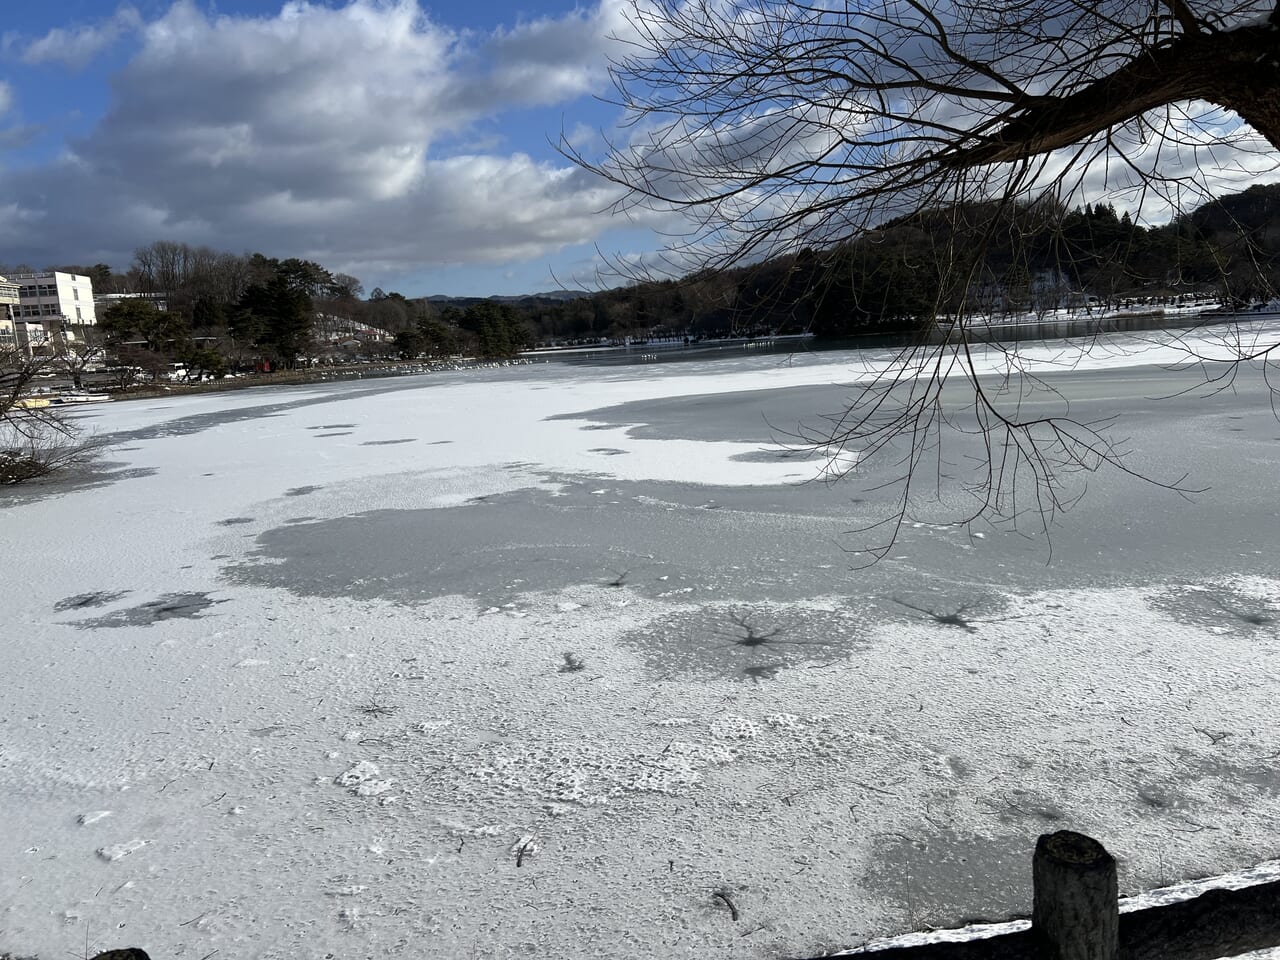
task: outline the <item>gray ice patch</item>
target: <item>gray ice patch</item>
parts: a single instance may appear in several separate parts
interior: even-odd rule
[[[555,494],[538,488],[473,498],[471,507],[375,511],[306,523],[287,523],[258,535],[256,553],[224,571],[232,581],[285,588],[301,594],[391,599],[409,603],[457,593],[490,603],[518,592],[556,590],[577,585],[614,582],[652,597],[668,597],[677,602],[767,597],[780,601],[846,591],[850,575],[837,548],[829,544],[830,519],[805,508],[820,491],[790,497],[793,491],[774,488],[713,488],[676,484],[613,482],[603,489],[596,478],[558,478],[562,485]]]
[[[754,606],[713,606],[674,612],[620,638],[643,657],[653,678],[731,679],[758,683],[770,680],[787,670],[820,669],[835,666],[869,647],[862,614],[846,609],[823,610],[771,604]]]
[[[1280,610],[1264,601],[1225,586],[1208,584],[1174,587],[1163,591],[1149,601],[1151,606],[1167,614],[1177,621],[1234,633],[1253,633],[1260,630],[1275,631],[1280,625]]]
[[[74,622],[75,626],[84,629],[113,628],[133,626],[150,626],[162,621],[172,619],[199,619],[204,612],[225,600],[212,600],[207,593],[170,593],[138,606],[116,611],[103,616]]]
[[[866,886],[898,905],[903,920],[902,929],[918,930],[926,927],[952,927],[980,921],[999,921],[1029,915],[1032,903],[1031,866],[1036,834],[1009,833],[992,836],[965,835],[946,828],[881,835],[876,839],[870,874]]]
[[[778,446],[733,455],[729,458],[736,462],[755,463],[800,462],[821,461],[829,459],[830,455],[819,450],[808,448],[798,448]]]
[[[124,480],[143,478],[155,475],[157,471],[153,468],[129,467],[124,462],[93,460],[68,467],[53,474],[19,484],[0,485],[0,506],[19,505],[47,500],[78,491],[105,487]]]
[[[84,593],[62,599],[55,603],[54,610],[60,612],[69,610],[93,608],[108,605],[128,595],[131,591],[126,590],[117,591],[96,591]]]
[[[1213,793],[1222,805],[1246,808],[1252,805],[1259,793],[1272,798],[1280,794],[1280,770],[1275,763],[1268,745],[1268,752],[1261,756],[1242,756],[1231,748],[1232,740],[1238,742],[1250,731],[1207,731],[1217,735],[1228,734],[1210,749],[1223,752],[1221,757],[1207,755],[1202,752],[1180,751],[1183,776],[1187,782],[1212,781]],[[1206,727],[1192,732],[1207,746]]]

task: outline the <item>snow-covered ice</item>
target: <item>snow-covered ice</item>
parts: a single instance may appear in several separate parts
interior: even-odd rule
[[[1128,894],[1272,860],[1280,815],[1277,530],[1275,426],[1260,393],[1184,399],[1131,411],[1134,457],[1153,472],[1184,461],[1218,486],[1192,504],[1122,478],[1095,477],[1089,500],[1064,522],[1053,549],[999,527],[907,526],[893,557],[872,570],[852,569],[841,538],[867,510],[855,486],[806,484],[821,464],[772,455],[771,423],[830,399],[866,373],[859,357],[823,354],[590,370],[556,365],[112,404],[76,414],[113,444],[106,464],[89,477],[7,492],[0,519],[9,562],[2,582],[5,679],[0,696],[0,952],[48,957],[131,944],[159,958],[440,957],[760,957],[813,955],[929,925],[1026,911],[1031,851],[1039,832],[1072,827],[1099,837],[1118,858]],[[1128,390],[1163,394],[1160,364],[1186,360],[1184,335],[1105,341],[1072,373],[1093,404]],[[1022,349],[1019,361],[1058,370],[1067,353],[1049,344]]]

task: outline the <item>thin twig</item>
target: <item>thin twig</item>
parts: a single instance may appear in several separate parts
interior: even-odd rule
[[[740,913],[730,894],[726,891],[718,890],[713,895],[714,898],[723,902],[730,912],[731,920],[735,922],[740,919]]]

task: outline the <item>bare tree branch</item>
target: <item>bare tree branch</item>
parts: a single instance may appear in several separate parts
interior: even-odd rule
[[[974,0],[871,0],[859,4],[792,0],[631,0],[628,32],[611,74],[627,125],[603,158],[590,158],[562,141],[565,155],[624,189],[616,211],[664,215],[688,228],[673,238],[663,269],[676,273],[755,262],[809,248],[828,252],[830,288],[853,257],[867,262],[849,298],[856,313],[899,278],[928,279],[929,296],[904,308],[915,322],[919,338],[858,381],[844,411],[790,438],[824,460],[828,480],[859,473],[872,459],[890,465],[895,512],[860,529],[873,559],[884,556],[930,487],[961,489],[951,522],[1034,519],[1042,530],[1084,495],[1089,477],[1103,468],[1138,477],[1110,418],[1080,419],[1016,350],[988,342],[983,288],[1011,286],[1007,277],[992,276],[987,253],[1000,244],[1016,262],[1037,237],[1052,235],[1066,275],[1074,241],[1059,231],[1068,199],[1128,193],[1134,203],[1175,211],[1211,194],[1224,176],[1252,177],[1280,166],[1280,25],[1274,0],[1033,0],[988,5]],[[1268,361],[1275,344],[1237,344],[1220,362]],[[1183,476],[1152,480],[1184,497],[1196,491]],[[1053,414],[1031,399],[1060,402]]]

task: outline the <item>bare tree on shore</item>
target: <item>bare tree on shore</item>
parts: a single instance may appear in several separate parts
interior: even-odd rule
[[[63,410],[39,394],[38,388],[44,375],[56,369],[56,357],[53,353],[33,355],[20,345],[0,345],[0,485],[24,482],[45,476],[67,467],[93,458],[103,446],[92,438],[86,440],[76,426],[63,416]]]
[[[844,412],[798,438],[829,454],[835,473],[857,472],[872,458],[894,462],[897,510],[869,540],[869,557],[882,557],[921,501],[952,481],[963,493],[951,513],[952,521],[1035,519],[1043,528],[1083,490],[1071,481],[1106,466],[1130,471],[1123,446],[1102,423],[1087,423],[1025,402],[1045,385],[1008,349],[1002,385],[984,380],[972,292],[986,285],[984,254],[1001,236],[1050,229],[1070,201],[1117,199],[1135,210],[1173,215],[1228,188],[1277,171],[1280,145],[1280,11],[1275,0],[1025,0],[1021,2],[878,0],[858,4],[773,0],[631,0],[623,55],[613,65],[614,86],[630,126],[597,160],[562,142],[565,154],[623,189],[619,209],[660,220],[676,233],[664,260],[644,270],[680,274],[861,241],[864,255],[884,257],[902,229],[915,229],[930,247],[926,263],[899,255],[900,271],[934,271],[933,302],[919,307],[920,340],[857,384]],[[1267,361],[1276,345],[1237,341],[1205,359],[1217,386],[1229,382],[1241,361]],[[946,438],[968,437],[961,454],[977,460],[959,469],[948,457]],[[1182,478],[1166,478],[1165,487],[1188,493]]]

